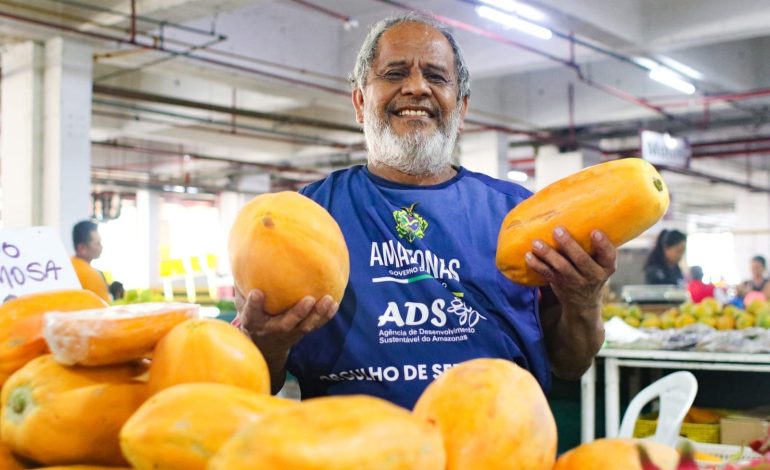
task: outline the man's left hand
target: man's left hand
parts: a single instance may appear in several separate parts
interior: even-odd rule
[[[593,256],[584,250],[567,231],[564,227],[557,227],[554,232],[555,247],[551,247],[542,240],[534,240],[532,252],[526,253],[526,263],[547,280],[563,308],[583,310],[598,307],[601,297],[603,286],[616,268],[616,248],[602,231],[594,230],[591,235]]]

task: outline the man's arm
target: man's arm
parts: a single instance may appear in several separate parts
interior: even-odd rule
[[[600,348],[604,340],[604,331],[600,313],[602,288],[615,269],[616,249],[601,231],[592,232],[592,257],[560,226],[554,231],[555,247],[551,247],[541,240],[534,240],[532,252],[526,254],[526,263],[547,280],[549,285],[541,289],[540,311],[541,323],[552,369],[559,378],[578,379],[589,367],[593,358]]]
[[[270,315],[264,312],[265,296],[260,290],[253,290],[245,300],[238,292],[235,300],[239,318],[239,327],[252,341],[258,348],[265,359],[270,373],[271,387],[271,393],[275,394],[281,389],[285,381],[286,371],[286,364],[291,347],[295,344],[305,335],[321,327],[333,317],[339,306],[330,295],[323,296],[317,303],[311,296],[303,298],[293,307],[284,313],[277,315]]]
[[[582,309],[578,309],[564,313],[561,305],[550,287],[541,288],[540,316],[547,349],[553,373],[558,377],[570,380],[579,378],[588,368],[604,341],[604,331],[603,322],[600,315],[600,306]]]

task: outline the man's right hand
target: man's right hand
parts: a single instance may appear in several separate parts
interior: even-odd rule
[[[304,297],[296,305],[285,312],[277,315],[270,315],[264,311],[265,294],[259,290],[253,290],[246,299],[236,290],[235,301],[240,329],[246,333],[263,354],[270,370],[273,394],[278,392],[282,386],[285,379],[285,364],[291,347],[307,334],[318,329],[329,321],[336,313],[339,306],[330,295],[326,295],[317,301],[311,296]]]

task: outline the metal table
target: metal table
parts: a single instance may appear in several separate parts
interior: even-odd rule
[[[616,437],[619,429],[621,413],[619,396],[620,384],[619,367],[656,368],[690,370],[718,370],[738,372],[770,372],[770,354],[752,354],[718,353],[690,351],[636,350],[626,349],[603,348],[597,355],[605,359],[605,428],[607,437]],[[595,439],[595,396],[596,368],[595,361],[581,379],[581,442],[589,442]]]

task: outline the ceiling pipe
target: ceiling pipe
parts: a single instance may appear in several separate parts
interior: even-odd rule
[[[263,141],[279,142],[298,145],[314,145],[327,146],[336,149],[340,149],[340,145],[325,145],[316,142],[310,143],[306,140],[293,139],[268,135],[243,132],[244,128],[240,125],[233,126],[232,122],[229,122],[227,127],[222,123],[213,123],[223,127],[219,128],[196,124],[184,124],[155,119],[145,116],[131,115],[95,109],[92,112],[93,115],[138,122],[144,122],[169,126],[176,126],[180,125],[189,130],[198,130],[205,132],[236,136],[240,138],[248,138]],[[363,147],[363,143],[350,145],[350,150],[355,151]],[[192,121],[192,117],[184,116],[178,116]],[[211,121],[202,121],[208,123]]]
[[[118,16],[134,21],[139,21],[149,23],[161,28],[165,27],[169,27],[183,31],[202,35],[219,37],[227,40],[227,36],[219,34],[213,31],[209,31],[202,29],[168,21],[163,21],[148,17],[136,14],[134,4],[135,0],[131,0],[132,6],[132,13],[128,14],[120,11],[92,4],[85,3],[75,0],[48,0],[56,3],[63,4],[77,7],[82,9],[112,14]]]
[[[325,172],[291,166],[292,165],[281,165],[246,161],[225,157],[215,156],[193,152],[158,149],[133,145],[121,144],[115,142],[91,141],[91,145],[99,147],[144,154],[165,156],[170,157],[178,157],[182,159],[187,155],[191,160],[210,161],[247,166],[253,167],[272,172],[283,173],[287,172],[305,174],[312,176],[316,176],[320,178],[326,176]],[[125,168],[120,166],[115,166],[110,169],[120,170]]]
[[[350,17],[318,5],[312,3],[308,1],[302,0],[292,0],[294,2],[321,13],[333,18],[337,19],[341,21],[346,24],[352,24],[356,21]]]
[[[722,177],[717,175],[709,174],[686,168],[661,165],[655,165],[659,170],[668,171],[674,173],[706,179],[714,183],[720,183],[739,187],[754,192],[759,192],[770,193],[770,187],[760,186],[745,182]]]
[[[352,150],[358,147],[356,144],[348,144],[318,137],[286,132],[273,129],[242,124],[236,124],[237,127],[271,135],[292,139],[293,143],[298,143],[304,145],[317,145],[330,147],[340,149]],[[143,112],[178,118],[201,123],[221,126],[227,129],[233,126],[232,121],[219,121],[211,119],[195,117],[173,112],[110,101],[95,98],[91,101],[95,104],[127,109],[138,112]],[[174,123],[165,123],[172,126]]]
[[[136,90],[94,84],[93,89],[94,94],[134,100],[150,102],[210,111],[231,115],[272,121],[282,124],[304,126],[322,129],[349,132],[358,134],[362,132],[360,127],[341,124],[310,118],[283,114],[262,112],[190,100]]]
[[[46,21],[5,12],[0,12],[0,18],[5,18],[67,32],[79,35],[136,47],[174,55],[181,55],[184,51],[173,50],[157,44],[147,44],[136,40],[132,41],[129,39],[91,31],[81,31],[76,28]],[[258,69],[228,62],[192,54],[186,54],[186,58],[194,61],[264,77],[280,81],[339,95],[349,96],[350,92],[315,83],[284,76]]]

